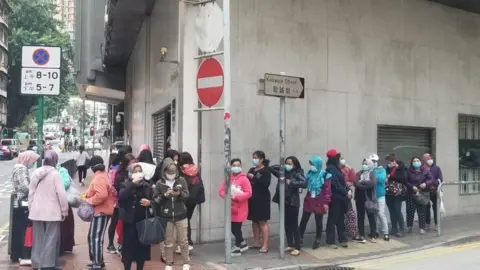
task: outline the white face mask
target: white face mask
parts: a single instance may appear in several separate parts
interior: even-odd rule
[[[144,178],[144,173],[142,172],[136,172],[138,173],[133,173],[132,175],[132,179]]]
[[[425,162],[430,166],[432,166],[434,162],[434,160],[432,159],[428,160]]]
[[[174,180],[176,176],[176,174],[166,174],[166,178],[169,180]]]

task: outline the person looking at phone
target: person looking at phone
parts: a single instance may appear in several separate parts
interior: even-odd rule
[[[161,168],[161,177],[155,186],[155,193],[154,195],[155,201],[158,205],[156,208],[156,215],[166,219],[167,223],[165,235],[166,270],[173,270],[174,250],[177,245],[180,246],[183,263],[183,270],[190,270],[189,260],[188,227],[187,212],[185,202],[189,195],[188,185],[185,179],[178,175],[178,170],[174,160],[170,158],[165,158]],[[177,243],[174,243],[174,232],[176,236]]]

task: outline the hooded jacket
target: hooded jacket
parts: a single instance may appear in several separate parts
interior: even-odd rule
[[[435,181],[429,171],[424,169],[423,167],[420,167],[419,170],[415,170],[412,165],[408,170],[408,174],[407,181],[406,185],[409,193],[413,193],[413,187],[417,187],[420,191],[421,190],[419,186],[424,183],[426,184],[424,191],[429,191],[431,185],[435,183]]]
[[[181,186],[181,192],[179,196],[175,197],[165,196],[165,194],[170,188],[166,183],[166,179],[165,172],[167,167],[171,164],[175,164],[171,158],[167,158],[163,160],[161,168],[161,177],[155,185],[155,191],[154,195],[155,201],[158,206],[156,210],[156,215],[163,217],[169,220],[178,221],[187,218],[187,212],[185,203],[189,196],[189,192],[187,183],[183,177],[177,175],[174,181],[173,187]]]
[[[324,180],[323,184],[321,188],[320,194],[316,196],[312,196],[311,192],[307,190],[307,193],[304,199],[303,210],[305,212],[316,214],[322,214],[320,215],[326,214],[325,204],[328,206],[331,201],[332,192],[331,189],[331,175],[327,175],[326,171],[322,170],[322,159],[319,157],[315,157],[310,160],[317,169],[319,174],[323,174]],[[308,176],[312,175],[307,172],[306,179],[308,187],[308,182],[314,180]]]
[[[300,168],[295,167],[290,171],[285,171],[285,180],[290,180],[290,184],[285,183],[285,204],[291,206],[300,207],[300,198],[299,193],[300,193],[299,189],[306,188],[306,181],[304,175],[304,171]],[[280,165],[276,165],[271,167],[271,171],[274,176],[278,178],[280,177],[280,169],[281,169]],[[279,191],[279,180],[276,186],[276,192],[272,200],[274,202],[278,204],[280,202]]]
[[[62,218],[67,216],[69,207],[67,201],[67,195],[60,174],[55,167],[45,165],[33,171],[29,188],[28,200],[29,214],[29,219],[35,221],[44,221],[49,222],[58,221],[62,221]]]
[[[107,172],[105,171],[99,170],[94,173],[92,180],[86,193],[86,197],[85,201],[94,207],[95,214],[112,215],[114,207],[116,204],[116,199],[113,195],[114,191],[114,187],[110,183]]]
[[[198,167],[194,164],[184,164],[180,169],[180,176],[186,180],[188,186],[189,192],[189,197],[186,201],[186,204],[191,205],[201,204],[205,202],[205,194],[204,187]]]
[[[376,194],[377,198],[380,198],[385,196],[386,194],[386,181],[387,177],[386,170],[382,167],[384,166],[379,166],[373,169],[375,174],[377,182],[376,187]]]
[[[246,176],[243,172],[236,175],[232,174],[231,173],[230,178],[232,187],[234,186],[240,190],[240,192],[232,196],[231,205],[231,218],[232,222],[243,222],[247,219],[248,215],[248,200],[252,195],[252,190],[250,182]],[[219,193],[220,197],[225,198],[226,190],[225,181],[223,181],[219,189]]]

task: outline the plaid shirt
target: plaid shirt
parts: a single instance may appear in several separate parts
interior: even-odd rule
[[[12,172],[11,183],[12,181],[12,194],[16,196],[18,200],[19,199],[25,199],[28,197],[30,180],[28,168],[25,166],[20,164],[16,164]]]

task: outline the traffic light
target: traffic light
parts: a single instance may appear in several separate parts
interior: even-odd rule
[[[90,128],[90,136],[94,136],[95,132],[95,130],[93,126],[91,127]]]
[[[70,127],[63,127],[62,130],[63,131],[65,135],[70,135],[71,129]]]

